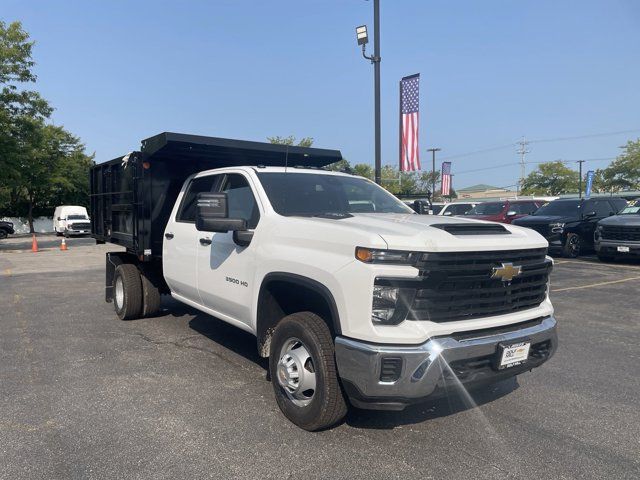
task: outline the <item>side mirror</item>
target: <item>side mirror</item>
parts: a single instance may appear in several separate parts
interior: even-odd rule
[[[428,202],[427,202],[423,200],[415,200],[412,207],[415,212],[419,214],[428,214],[429,208]]]
[[[597,215],[595,211],[591,211],[584,214],[584,218],[591,218],[596,216]]]
[[[196,229],[200,231],[225,233],[229,231],[237,232],[247,230],[246,220],[242,219],[232,219],[228,218],[228,206],[226,193],[200,193],[197,198],[196,217]]]
[[[508,211],[506,215],[507,215],[507,217],[517,216],[517,212],[512,210],[510,211]]]

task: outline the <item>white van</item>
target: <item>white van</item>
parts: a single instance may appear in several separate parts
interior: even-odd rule
[[[86,235],[90,234],[90,220],[86,208],[81,206],[76,206],[65,205],[56,207],[53,218],[53,229],[57,236]]]

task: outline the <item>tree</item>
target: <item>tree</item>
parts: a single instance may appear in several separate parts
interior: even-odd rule
[[[31,232],[33,232],[33,218],[35,214],[49,213],[57,202],[88,205],[88,170],[93,163],[92,158],[84,153],[84,147],[80,140],[62,128],[45,124],[53,109],[37,92],[23,89],[24,84],[35,82],[36,78],[32,71],[34,64],[32,57],[33,43],[18,21],[8,25],[0,20],[0,121],[0,213],[12,216],[27,215]]]
[[[578,190],[579,178],[579,173],[569,168],[561,161],[551,162],[540,164],[537,169],[530,173],[525,179],[522,185],[522,193],[526,195],[539,195],[556,196],[568,192],[573,192]]]
[[[286,137],[275,136],[273,137],[267,137],[268,141],[273,144],[279,144],[293,146],[293,145],[303,147],[311,147],[313,143],[314,139],[311,137],[303,137],[296,145],[296,138],[292,135]]]
[[[361,163],[353,166],[352,170],[354,175],[364,177],[373,180],[374,176],[374,168],[369,164]]]
[[[601,178],[599,185],[605,192],[617,192],[623,190],[635,190],[640,189],[640,139],[633,141],[628,141],[624,148],[624,152],[620,155],[607,167],[603,170],[599,170]]]

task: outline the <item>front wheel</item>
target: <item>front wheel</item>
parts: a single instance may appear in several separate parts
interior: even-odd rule
[[[7,238],[8,234],[5,230],[0,230],[0,239],[4,239]]]
[[[577,234],[573,233],[568,233],[563,246],[563,256],[570,258],[576,258],[580,255],[582,248],[582,241],[581,237]]]
[[[335,425],[346,415],[347,406],[339,384],[335,361],[334,342],[328,327],[322,318],[312,312],[297,312],[286,317],[277,325],[271,343],[269,367],[276,400],[281,411],[291,422],[308,431],[315,431]]]

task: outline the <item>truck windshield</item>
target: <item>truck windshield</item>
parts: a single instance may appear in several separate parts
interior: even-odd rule
[[[362,178],[326,174],[265,172],[257,174],[275,211],[283,216],[315,216],[329,214],[375,213],[395,213],[414,214],[413,210],[382,188],[375,184]]]
[[[546,204],[533,213],[534,216],[578,216],[581,203],[580,199],[573,201],[554,201]]]
[[[86,220],[87,218],[87,216],[83,215],[68,215],[67,218],[67,220]]]
[[[477,205],[468,212],[467,215],[493,215],[501,213],[505,207],[505,203],[499,202],[488,202]]]

